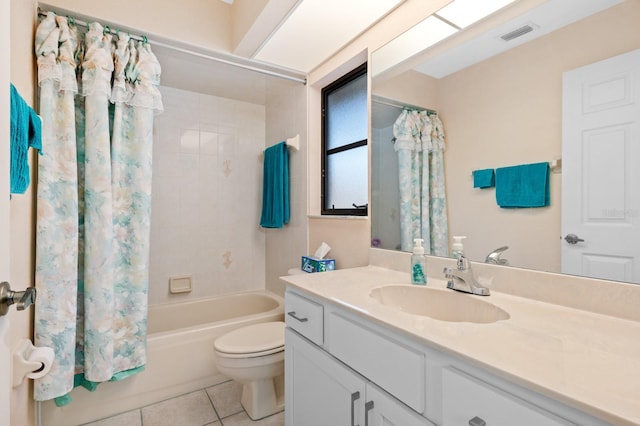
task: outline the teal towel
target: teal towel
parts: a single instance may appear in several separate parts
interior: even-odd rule
[[[288,223],[290,214],[289,201],[289,182],[288,149],[285,141],[265,149],[264,158],[263,185],[262,210],[260,222],[260,226],[267,228],[282,228],[284,224]]]
[[[475,170],[472,172],[473,176],[473,182],[474,180],[473,187],[476,188],[490,188],[495,186],[495,176],[494,169],[485,169],[481,170]]]
[[[500,168],[496,169],[496,201],[499,206],[505,208],[522,208],[542,207],[550,205],[549,182],[549,164],[545,162]]]
[[[11,84],[10,91],[10,154],[11,158],[10,171],[10,192],[13,194],[24,194],[30,183],[30,175],[28,159],[28,151],[29,147],[36,149],[40,152],[42,147],[41,132],[41,123],[40,119],[35,112],[24,100],[17,91],[13,84]]]

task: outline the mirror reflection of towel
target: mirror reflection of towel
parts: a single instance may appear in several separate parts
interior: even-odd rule
[[[484,169],[482,170],[475,170],[472,172],[473,178],[473,187],[476,188],[482,188],[480,189],[495,187],[495,174],[493,169]]]
[[[282,228],[284,224],[289,222],[290,209],[289,206],[289,182],[288,149],[285,141],[265,149],[264,158],[262,212],[259,226],[266,228]]]
[[[550,205],[549,175],[550,168],[547,162],[544,162],[500,168],[496,169],[496,200],[498,205],[503,208],[521,208],[544,207]]]

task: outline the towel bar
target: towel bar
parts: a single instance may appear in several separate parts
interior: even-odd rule
[[[289,138],[286,139],[286,144],[291,150],[295,151],[299,151],[300,145],[300,141],[299,134],[296,135],[296,136]],[[259,159],[262,160],[264,159],[264,150],[259,154]]]

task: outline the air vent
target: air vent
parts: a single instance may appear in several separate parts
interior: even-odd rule
[[[527,24],[523,26],[500,36],[501,39],[507,42],[522,36],[533,31],[536,27],[531,24]]]

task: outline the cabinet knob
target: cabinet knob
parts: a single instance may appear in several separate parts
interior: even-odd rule
[[[477,416],[475,416],[468,422],[469,426],[486,426],[486,422],[481,418]]]

